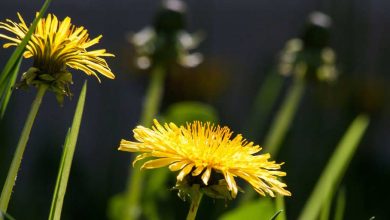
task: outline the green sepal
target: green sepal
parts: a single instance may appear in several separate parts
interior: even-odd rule
[[[46,81],[54,81],[55,79],[52,75],[48,74],[41,74],[37,76],[40,77],[38,78]]]

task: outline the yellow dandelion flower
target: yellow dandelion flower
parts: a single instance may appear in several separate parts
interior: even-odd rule
[[[101,35],[91,40],[87,30],[83,27],[77,27],[71,23],[71,18],[67,17],[61,22],[55,15],[49,14],[46,18],[42,18],[38,23],[35,31],[32,35],[30,40],[23,55],[26,58],[34,57],[34,66],[38,68],[43,68],[43,71],[48,71],[47,74],[61,70],[66,66],[83,71],[87,74],[97,76],[96,71],[113,80],[115,77],[108,66],[106,62],[102,57],[113,56],[113,54],[107,53],[105,49],[87,51],[88,48],[98,43],[102,36]],[[4,22],[0,22],[0,28],[16,35],[12,37],[0,33],[0,37],[11,41],[3,45],[4,49],[12,46],[16,46],[21,43],[28,30],[27,26],[21,15],[18,12],[19,24],[8,19]]]
[[[69,95],[68,83],[72,83],[72,75],[65,69],[68,67],[82,71],[89,75],[93,75],[100,81],[97,72],[113,80],[115,76],[110,69],[104,58],[105,57],[113,57],[113,54],[107,53],[105,49],[87,50],[92,46],[98,43],[103,35],[90,39],[88,32],[83,26],[77,27],[71,23],[71,18],[67,17],[61,21],[54,14],[48,14],[46,18],[42,18],[38,23],[27,45],[23,54],[24,58],[34,58],[33,66],[27,72],[23,74],[20,86],[25,86],[32,85],[37,86],[42,83],[48,84],[50,89],[55,92],[60,100],[63,95]],[[18,46],[28,31],[28,27],[20,14],[18,12],[19,23],[12,21],[8,19],[4,22],[0,22],[0,28],[14,34],[13,36],[0,34],[0,38],[10,41],[2,46],[6,48],[13,46]]]
[[[235,198],[239,188],[236,183],[235,177],[239,177],[251,184],[255,191],[264,196],[267,194],[271,196],[275,196],[274,192],[284,195],[290,196],[292,194],[285,189],[286,185],[278,180],[278,178],[287,174],[279,170],[282,164],[278,164],[273,161],[269,161],[270,154],[256,154],[262,149],[257,145],[253,145],[253,142],[247,142],[241,135],[237,135],[232,139],[232,133],[228,127],[215,126],[209,123],[194,122],[179,127],[172,123],[160,125],[158,121],[154,119],[154,125],[151,129],[139,126],[133,130],[136,142],[124,140],[122,140],[120,145],[119,150],[131,152],[138,152],[142,153],[134,160],[133,165],[138,161],[147,158],[153,158],[143,164],[141,169],[153,169],[168,166],[171,171],[180,171],[177,177],[178,183],[188,178],[198,177],[203,186],[208,186],[211,181],[216,182],[215,180],[211,180],[214,174],[219,174],[226,182],[226,187],[230,192],[232,197]]]

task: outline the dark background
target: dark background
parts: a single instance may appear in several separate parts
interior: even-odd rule
[[[174,96],[172,101],[185,100],[207,101],[219,110],[221,124],[230,126],[236,132],[246,134],[244,122],[251,109],[253,99],[267,72],[272,68],[277,54],[287,40],[299,35],[308,14],[316,9],[329,14],[333,20],[331,45],[337,53],[341,74],[338,82],[333,86],[309,84],[278,161],[286,161],[284,167],[288,174],[286,181],[293,196],[287,199],[287,211],[289,219],[296,218],[335,146],[349,124],[358,113],[365,112],[372,116],[369,128],[343,180],[347,194],[346,219],[368,219],[372,216],[382,219],[389,219],[388,203],[390,204],[388,184],[390,177],[389,97],[390,29],[390,1],[378,0],[303,0],[279,1],[245,0],[187,0],[189,12],[187,18],[190,31],[203,30],[207,37],[198,50],[204,54],[206,61],[205,74],[214,74],[218,72],[215,83],[223,82],[227,85],[211,96],[196,96],[197,92]],[[78,95],[84,79],[88,77],[88,89],[85,109],[63,211],[63,219],[106,219],[107,204],[110,197],[124,190],[131,155],[116,150],[121,138],[131,139],[132,130],[137,124],[147,83],[147,77],[136,73],[131,67],[132,49],[126,38],[129,32],[136,32],[152,22],[153,15],[161,2],[153,0],[116,0],[112,1],[96,0],[54,0],[49,9],[61,19],[70,15],[73,24],[85,26],[93,37],[103,33],[103,38],[99,46],[115,54],[117,58],[109,58],[108,62],[117,78],[112,80],[102,78],[102,83],[80,72],[73,71],[74,83],[71,88],[76,98],[66,101],[63,108],[58,105],[53,94],[46,95],[32,131],[10,206],[9,212],[17,219],[47,219],[55,183],[59,161],[66,132],[71,123]],[[0,122],[0,181],[4,182],[18,138],[35,94],[35,88],[28,91],[15,90],[4,120]],[[17,20],[16,12],[21,12],[27,23],[31,22],[35,13],[41,6],[40,2],[3,0],[0,4],[0,20],[10,19]],[[13,49],[0,49],[0,66],[4,65]],[[30,60],[26,60],[21,70],[27,70]],[[175,93],[175,88],[168,88],[169,93]]]

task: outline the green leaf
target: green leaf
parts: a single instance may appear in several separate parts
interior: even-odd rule
[[[313,219],[317,218],[321,209],[324,205],[327,199],[332,197],[331,195],[333,194],[335,189],[342,178],[355,151],[369,123],[369,118],[365,115],[358,115],[348,129],[341,140],[322,174],[319,179],[302,212],[299,218],[300,220]]]
[[[279,215],[280,214],[284,211],[283,210],[279,210],[279,212],[278,210],[270,220],[276,220],[276,219]]]
[[[80,126],[84,107],[87,87],[87,82],[85,82],[82,89],[77,105],[72,125],[68,132],[66,137],[63,151],[59,170],[56,183],[55,189],[53,194],[53,198],[50,212],[49,216],[49,220],[59,220],[61,216],[62,206],[63,208],[63,202],[65,195],[71,167],[76,145]]]
[[[339,190],[336,203],[335,212],[334,220],[341,220],[345,219],[343,217],[345,209],[346,201],[346,195],[345,188],[343,187]]]
[[[0,118],[3,118],[7,106],[10,98],[12,94],[14,86],[16,81],[17,75],[19,71],[22,59],[22,57],[19,57],[19,59],[15,66],[12,68],[12,72],[10,76],[10,79],[0,86],[2,87],[6,90],[1,89],[0,96],[1,94],[0,105]]]
[[[49,74],[42,74],[38,76],[40,79],[48,81],[53,81],[56,79],[54,77]]]
[[[242,205],[235,209],[231,211],[225,213],[218,219],[223,220],[227,220],[248,219],[265,220],[269,220],[273,218],[276,212],[274,203],[272,199],[267,197],[263,198],[244,203]]]
[[[218,118],[218,114],[214,107],[204,103],[198,102],[180,102],[171,105],[165,112],[163,116],[166,122],[173,122],[178,125],[184,125],[188,122],[192,122],[196,120],[199,121],[217,123],[219,119]]]
[[[0,211],[0,219],[9,220],[15,220],[15,218],[14,218],[10,215],[7,213]]]
[[[319,220],[328,220],[329,218],[331,206],[332,200],[333,198],[331,197],[326,199],[325,199],[321,208],[320,212],[320,216]],[[330,196],[332,196],[331,194]]]
[[[3,88],[11,88],[14,86],[14,82],[17,77],[18,71],[15,71],[16,68],[18,68],[18,62],[21,62],[22,57],[25,47],[30,39],[33,32],[34,32],[39,20],[40,20],[45,13],[50,4],[52,0],[46,0],[40,10],[38,16],[34,20],[25,36],[21,42],[16,48],[7,62],[5,66],[0,75],[0,97],[5,97],[5,101],[0,101],[0,106],[1,112],[4,112],[6,107],[8,103],[9,97],[11,94],[8,89]]]

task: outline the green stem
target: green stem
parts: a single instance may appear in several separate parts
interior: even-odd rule
[[[194,184],[192,187],[191,199],[191,203],[190,207],[186,220],[195,220],[196,216],[201,200],[203,196],[203,194],[200,190],[199,188],[200,186],[198,184]]]
[[[286,214],[285,205],[284,196],[282,195],[277,195],[275,200],[276,210],[277,211],[283,210],[282,211],[278,216],[278,220],[285,220],[287,219]]]
[[[152,126],[152,120],[157,114],[159,110],[163,94],[163,90],[165,74],[165,68],[160,65],[156,65],[152,71],[151,77],[152,77],[146,94],[141,117],[140,120],[140,124],[146,127]],[[138,219],[141,213],[140,196],[143,190],[142,189],[144,177],[144,173],[140,171],[140,165],[136,164],[133,169],[129,170],[130,176],[127,185],[127,189],[125,197],[126,204],[122,219],[127,220],[131,220]]]
[[[12,191],[16,181],[17,173],[19,169],[25,148],[35,119],[44,95],[48,87],[47,85],[42,84],[39,88],[35,99],[32,104],[27,120],[25,124],[14,155],[7,177],[5,184],[4,184],[0,199],[0,210],[5,213],[7,210]]]

